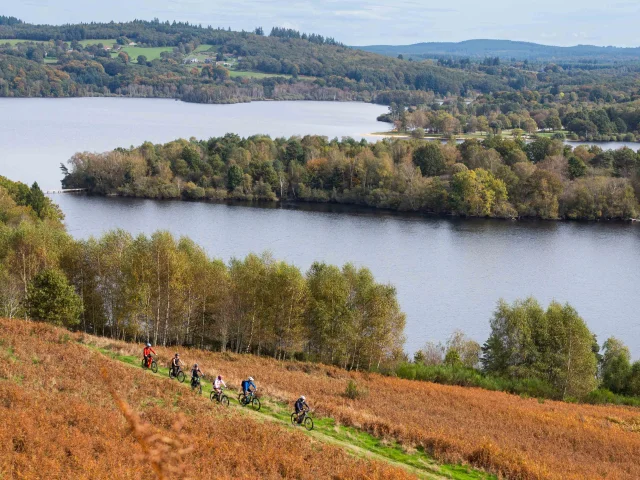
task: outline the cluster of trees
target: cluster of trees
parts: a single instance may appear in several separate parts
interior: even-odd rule
[[[65,232],[59,210],[46,198],[35,184],[32,188],[2,178],[0,182],[0,317],[27,317],[119,339],[151,341],[155,344],[197,345],[201,347],[269,355],[279,358],[305,358],[357,369],[375,368],[402,355],[405,315],[400,311],[394,287],[377,283],[368,269],[346,265],[341,268],[315,262],[306,274],[294,266],[263,255],[231,260],[228,264],[208,257],[202,249],[187,238],[176,239],[166,232],[134,237],[123,231],[112,231],[97,239],[76,241]]]
[[[94,194],[114,194],[151,198],[183,198],[189,200],[258,200],[263,201],[290,200],[355,204],[407,211],[468,216],[560,218],[579,219],[627,219],[636,218],[640,188],[640,156],[632,150],[603,151],[597,147],[580,146],[574,149],[557,140],[541,137],[531,142],[491,135],[482,141],[468,140],[461,144],[392,139],[369,143],[346,138],[341,141],[314,136],[271,139],[267,136],[255,136],[243,139],[233,134],[205,141],[179,140],[156,146],[148,142],[136,148],[115,150],[104,154],[78,153],[68,163],[63,181],[65,188],[86,188]]]
[[[640,102],[636,100],[617,103],[613,100],[608,104],[590,100],[588,92],[566,94],[562,92],[545,96],[538,92],[507,93],[503,92],[475,97],[473,101],[458,97],[436,102],[435,98],[415,99],[412,104],[399,97],[398,101],[391,101],[389,113],[382,115],[379,120],[393,123],[397,131],[415,133],[422,130],[447,136],[472,133],[499,133],[508,129],[516,136],[544,131],[552,132],[559,139],[598,141],[636,141],[640,136]]]
[[[400,367],[399,372],[405,376],[409,373],[415,374],[415,367],[431,369],[429,373],[438,372],[446,383],[459,383],[507,390],[560,399],[577,399],[597,402],[601,400],[618,401],[612,394],[640,397],[640,361],[632,364],[629,349],[615,337],[606,340],[601,349],[594,334],[590,331],[584,321],[570,305],[553,302],[545,309],[532,297],[509,304],[500,300],[491,322],[491,334],[483,346],[459,332],[455,332],[446,344],[429,342],[414,355],[413,370],[407,365]],[[457,370],[462,373],[448,377],[441,374]]]
[[[312,43],[322,44],[337,45],[343,46],[332,37],[327,37],[317,34],[311,34],[301,33],[294,29],[279,27],[273,27],[269,36],[290,39],[298,39],[307,40]],[[260,32],[264,30],[260,27],[256,30],[256,34],[260,35]]]

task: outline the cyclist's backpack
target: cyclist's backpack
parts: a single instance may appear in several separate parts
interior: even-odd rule
[[[246,392],[248,390],[249,386],[249,382],[247,380],[243,380],[241,384],[241,387],[244,392]]]

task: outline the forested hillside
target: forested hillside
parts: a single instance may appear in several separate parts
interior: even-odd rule
[[[268,37],[259,28],[254,32],[235,32],[180,23],[134,21],[129,23],[91,24],[56,26],[43,26],[20,23],[0,25],[0,58],[4,63],[0,71],[0,90],[3,96],[66,96],[96,94],[113,94],[137,96],[173,97],[198,102],[216,102],[245,101],[263,99],[376,100],[378,94],[390,90],[433,91],[441,95],[449,93],[466,94],[469,90],[485,92],[507,88],[508,79],[483,75],[473,72],[461,72],[432,65],[405,62],[349,48],[316,34],[306,35],[292,30],[274,29]],[[214,52],[222,60],[226,56],[235,60],[234,67],[241,71],[254,71],[277,76],[268,78],[230,77],[225,67],[218,72],[183,64],[187,56],[199,49]],[[131,43],[144,47],[170,47],[155,60],[140,62],[111,50],[111,45],[127,45]],[[75,87],[63,85],[57,88],[58,74]]]
[[[367,51],[395,57],[400,55],[417,58],[462,57],[482,59],[489,57],[497,57],[507,60],[515,59],[520,60],[547,61],[566,61],[603,62],[607,63],[613,60],[624,61],[640,61],[640,48],[603,47],[591,45],[581,45],[565,47],[538,44],[534,43],[504,40],[475,39],[459,42],[429,42],[406,45],[375,45],[355,47]]]
[[[224,137],[200,141],[177,140],[160,146],[147,143],[132,149],[120,149],[104,154],[78,153],[70,161],[63,185],[70,188],[86,188],[92,193],[154,198],[182,198],[188,200],[244,200],[267,201],[285,200],[355,204],[405,211],[480,217],[531,217],[547,219],[627,219],[636,218],[640,191],[639,156],[632,149],[624,148],[614,152],[583,146],[573,149],[560,141],[541,137],[528,144],[521,139],[489,135],[484,141],[468,140],[461,144],[389,139],[370,144],[347,139],[341,141],[315,136],[273,140],[265,135],[243,139],[229,133]],[[454,121],[453,117],[442,117],[443,122]]]

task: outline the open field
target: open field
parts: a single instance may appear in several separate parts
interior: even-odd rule
[[[125,46],[120,50],[127,53],[129,57],[131,62],[136,62],[139,55],[143,55],[146,56],[148,61],[151,61],[160,58],[160,54],[163,52],[172,52],[174,47],[150,47],[148,48],[135,46],[129,47],[130,46]],[[111,52],[112,57],[117,57],[119,52],[115,52]]]
[[[185,386],[107,357],[94,349],[77,343],[79,336],[39,323],[0,320],[0,411],[3,421],[0,431],[0,478],[114,478],[123,479],[152,478],[152,471],[159,472],[157,478],[320,478],[416,478],[407,471],[381,462],[357,458],[337,446],[324,444],[280,422],[261,420],[244,409],[223,407],[191,394]],[[119,414],[110,391],[125,403],[120,403]]]
[[[291,78],[291,75],[275,74],[263,73],[261,72],[243,71],[230,70],[229,73],[232,78],[236,77],[245,78],[261,78],[278,77]]]
[[[96,45],[101,43],[105,46],[111,46],[116,43],[116,39],[90,39],[86,40],[82,40],[78,42],[83,46],[92,45]]]
[[[4,44],[8,43],[12,45],[15,45],[19,43],[30,42],[40,43],[44,43],[45,42],[31,40],[15,39],[0,39],[0,44]]]

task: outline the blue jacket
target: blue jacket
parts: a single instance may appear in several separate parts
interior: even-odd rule
[[[253,390],[257,389],[256,384],[255,386],[254,382],[248,380],[244,380],[241,385],[243,392],[245,392],[249,391],[249,388],[252,387],[255,389]]]

